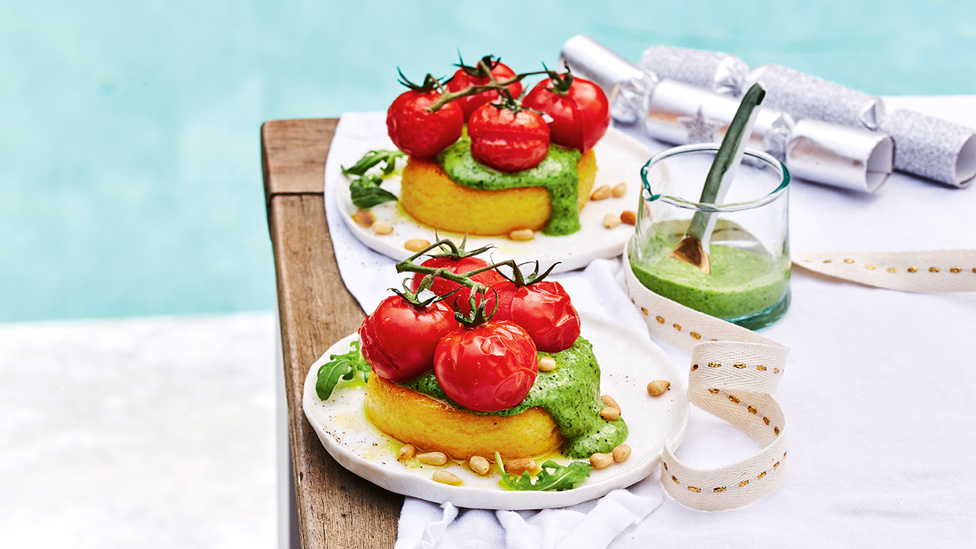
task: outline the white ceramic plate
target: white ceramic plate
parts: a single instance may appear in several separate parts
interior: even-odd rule
[[[495,245],[495,256],[509,258],[520,262],[538,259],[545,269],[549,264],[560,262],[553,272],[562,272],[584,267],[594,259],[617,257],[634,230],[631,225],[622,224],[612,229],[606,229],[602,222],[607,213],[619,214],[625,210],[636,211],[641,188],[640,169],[653,154],[646,146],[619,130],[610,128],[594,149],[598,167],[594,189],[602,185],[615,186],[622,182],[627,182],[627,193],[622,197],[588,202],[580,213],[581,230],[571,235],[561,236],[546,236],[537,231],[533,240],[523,242],[510,240],[504,236],[488,237],[470,236],[466,248],[471,250],[490,244]],[[399,202],[389,202],[370,208],[376,219],[386,221],[395,228],[392,234],[380,236],[353,221],[352,216],[357,210],[351,200],[347,178],[341,175],[336,189],[338,207],[349,229],[366,246],[397,261],[405,259],[414,253],[404,249],[404,242],[413,239],[436,240],[433,228],[416,221],[400,207]],[[400,176],[395,175],[384,181],[382,187],[398,196],[400,193]],[[439,236],[459,242],[464,235],[438,231]],[[371,147],[365,147],[359,156],[369,151]],[[384,143],[377,143],[374,148],[382,148]],[[348,162],[350,166],[358,157]]]
[[[319,366],[328,361],[329,354],[345,354],[356,335],[352,334],[333,345],[310,369],[304,387],[303,410],[325,448],[340,464],[352,472],[390,491],[439,503],[449,501],[459,507],[514,510],[562,507],[600,497],[615,489],[626,487],[648,476],[657,467],[665,439],[671,439],[677,445],[683,437],[688,419],[686,372],[679,370],[663,351],[650,342],[646,334],[588,315],[583,315],[583,336],[590,340],[602,370],[601,393],[613,396],[620,405],[630,431],[626,443],[632,447],[632,456],[623,463],[592,471],[589,478],[573,489],[559,492],[510,491],[500,487],[498,474],[481,478],[458,463],[442,467],[464,480],[462,486],[452,486],[432,481],[432,472],[441,467],[425,466],[408,467],[396,460],[397,451],[402,443],[378,430],[364,415],[365,385],[360,381],[340,381],[329,400],[321,402],[314,389]],[[646,391],[647,382],[658,379],[671,380],[671,389],[661,397],[650,397]]]

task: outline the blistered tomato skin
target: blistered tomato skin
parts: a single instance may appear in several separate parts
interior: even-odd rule
[[[468,134],[471,140],[471,153],[474,159],[499,171],[508,172],[522,171],[536,167],[548,155],[550,140],[550,129],[540,114],[527,110],[516,111],[492,104],[485,104],[473,112],[468,122]]]
[[[425,110],[440,98],[440,94],[434,91],[426,92],[410,90],[397,97],[388,109],[387,116],[388,134],[396,147],[408,155],[420,158],[432,158],[460,138],[465,118],[461,109],[455,102],[450,102],[442,106],[437,112],[429,113]]]
[[[460,98],[453,101],[461,107],[465,121],[469,118],[472,112],[482,105],[490,102],[499,96],[498,92],[492,91],[488,91]],[[472,86],[489,84],[490,80],[488,76],[478,77],[472,75],[462,69],[458,69],[446,86],[447,90],[451,92],[457,92]],[[505,64],[499,63],[491,71],[492,76],[499,82],[507,80],[515,76],[515,72]],[[515,82],[506,86],[511,93],[513,97],[518,97],[523,90],[521,82]]]
[[[579,315],[571,302],[569,295],[558,282],[545,280],[516,288],[510,298],[505,301],[506,307],[500,307],[496,318],[500,320],[508,320],[524,328],[531,337],[539,350],[551,353],[560,352],[572,346],[580,334],[581,324]]]
[[[551,141],[556,144],[585,152],[593,148],[606,132],[611,122],[611,117],[608,98],[601,88],[593,82],[575,76],[568,91],[564,94],[556,93],[552,79],[545,79],[532,88],[523,100],[523,106],[548,114],[552,120],[548,124],[551,131]]]
[[[457,290],[444,301],[453,309],[456,302],[464,316],[470,312],[469,298],[471,297],[471,289],[458,283],[439,277],[435,277],[429,290],[438,295],[445,295],[455,290]],[[423,262],[422,266],[432,268],[443,268],[457,274],[463,274],[489,265],[482,259],[472,256],[457,259],[446,257],[433,257]],[[496,270],[492,269],[475,274],[471,278],[475,281],[490,287],[506,281]],[[424,277],[425,273],[415,273],[411,283],[411,290],[416,291]],[[490,313],[494,307],[494,294],[490,289],[485,296],[485,301],[492,300],[487,309]]]
[[[534,383],[538,373],[537,349],[526,331],[514,323],[503,321],[492,321],[472,328],[459,328],[446,335],[437,346],[434,361],[434,372],[440,386],[453,401],[468,409],[484,412],[504,410],[522,402]]]
[[[452,311],[440,301],[420,310],[399,296],[394,295],[383,300],[374,312],[365,318],[358,332],[363,356],[377,375],[392,382],[404,382],[415,378],[433,367],[434,353],[441,337],[459,326]]]
[[[457,274],[463,274],[489,265],[486,261],[476,257],[470,256],[458,259],[447,257],[433,257],[423,262],[421,266],[432,268],[443,268]],[[435,277],[429,289],[437,295],[444,295],[462,286],[458,283],[439,277]],[[489,286],[505,279],[496,270],[492,269],[471,276],[472,280]],[[416,291],[424,277],[425,273],[415,273],[412,280],[412,290]]]

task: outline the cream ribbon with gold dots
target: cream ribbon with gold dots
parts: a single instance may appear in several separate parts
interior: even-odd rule
[[[976,250],[939,250],[919,252],[864,252],[797,254],[792,258],[794,265],[814,272],[871,286],[909,292],[945,292],[976,291]]]
[[[692,508],[711,511],[735,508],[756,500],[773,491],[782,483],[787,453],[785,414],[772,395],[784,372],[789,349],[749,330],[699,312],[651,292],[641,285],[629,267],[625,266],[627,288],[632,301],[641,312],[651,335],[691,354],[688,395],[693,404],[740,429],[761,445],[761,450],[748,458],[717,468],[699,469],[688,466],[675,456],[676,443],[666,440],[662,455],[661,479],[666,490],[677,502]]]
[[[781,484],[786,466],[787,451],[785,413],[772,395],[784,372],[789,349],[752,331],[691,309],[650,291],[640,284],[625,260],[625,278],[630,299],[642,314],[651,335],[692,355],[689,379],[689,400],[697,406],[737,427],[759,443],[761,449],[751,457],[718,468],[698,469],[686,465],[674,455],[676,444],[667,440],[662,455],[661,479],[666,490],[678,503],[700,510],[721,510],[739,507],[771,493]],[[793,257],[794,265],[830,276],[876,287],[915,292],[976,291],[976,249],[925,252],[801,254]]]

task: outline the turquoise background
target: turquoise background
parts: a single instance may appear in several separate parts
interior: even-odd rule
[[[373,2],[163,1],[1,2],[0,13],[0,322],[269,310],[274,307],[274,274],[263,201],[259,147],[259,124],[268,119],[339,116],[344,111],[384,110],[401,89],[395,80],[398,65],[411,78],[450,74],[459,50],[470,60],[492,52],[519,71],[535,70],[541,61],[553,65],[565,39],[586,33],[635,63],[646,46],[657,44],[720,50],[736,54],[752,65],[779,63],[878,95],[976,94],[976,2],[727,2]]]

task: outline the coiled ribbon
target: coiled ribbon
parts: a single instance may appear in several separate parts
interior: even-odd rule
[[[783,481],[788,456],[785,413],[772,395],[784,373],[789,349],[752,331],[696,311],[649,291],[634,276],[624,253],[627,290],[635,306],[641,311],[651,335],[692,355],[688,391],[689,401],[746,433],[762,447],[750,457],[717,468],[701,469],[688,466],[674,455],[676,444],[666,440],[662,455],[661,480],[667,492],[679,503],[695,509],[710,511],[732,509],[757,500],[777,489]],[[804,254],[793,257],[794,265],[829,276],[876,287],[919,292],[976,291],[976,249],[925,252]]]

